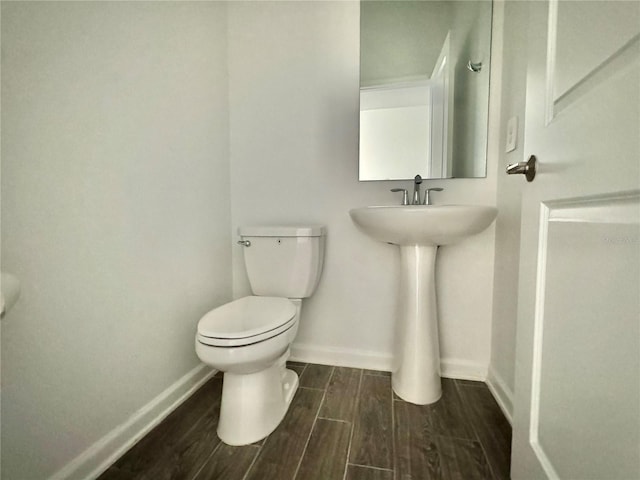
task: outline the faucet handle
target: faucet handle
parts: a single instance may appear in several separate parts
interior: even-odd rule
[[[403,196],[402,205],[407,205],[409,204],[408,199],[408,193],[406,189],[398,188],[394,188],[389,191],[394,192],[403,192]]]
[[[431,205],[429,192],[434,191],[443,191],[443,188],[439,187],[434,187],[432,188],[428,188],[424,190],[424,194],[423,205]]]

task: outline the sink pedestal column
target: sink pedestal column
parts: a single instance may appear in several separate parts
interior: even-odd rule
[[[401,272],[399,303],[399,316],[397,323],[392,381],[393,390],[400,398],[411,403],[424,405],[436,402],[441,396],[440,361],[435,282],[435,263],[437,246],[400,246]]]

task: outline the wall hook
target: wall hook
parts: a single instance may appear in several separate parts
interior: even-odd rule
[[[479,73],[481,71],[482,67],[482,62],[479,62],[475,63],[470,60],[469,59],[467,66],[468,70],[469,70],[475,73]]]

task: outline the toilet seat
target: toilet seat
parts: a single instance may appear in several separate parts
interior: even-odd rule
[[[294,326],[296,318],[296,306],[286,298],[273,297],[246,296],[210,311],[198,323],[197,341],[205,345],[220,347],[234,347],[250,345],[266,340],[282,333]]]

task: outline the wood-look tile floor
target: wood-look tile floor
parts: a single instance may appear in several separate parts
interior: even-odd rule
[[[263,441],[247,446],[233,447],[222,444],[216,434],[223,378],[219,375],[210,380],[102,475],[99,480],[129,479],[316,480],[426,480],[434,479],[500,480],[509,478],[511,431],[510,426],[484,383],[443,379],[443,398],[431,406],[418,406],[403,401],[392,393],[390,375],[385,372],[291,362],[287,365],[300,376],[300,386],[284,419],[277,429]]]

